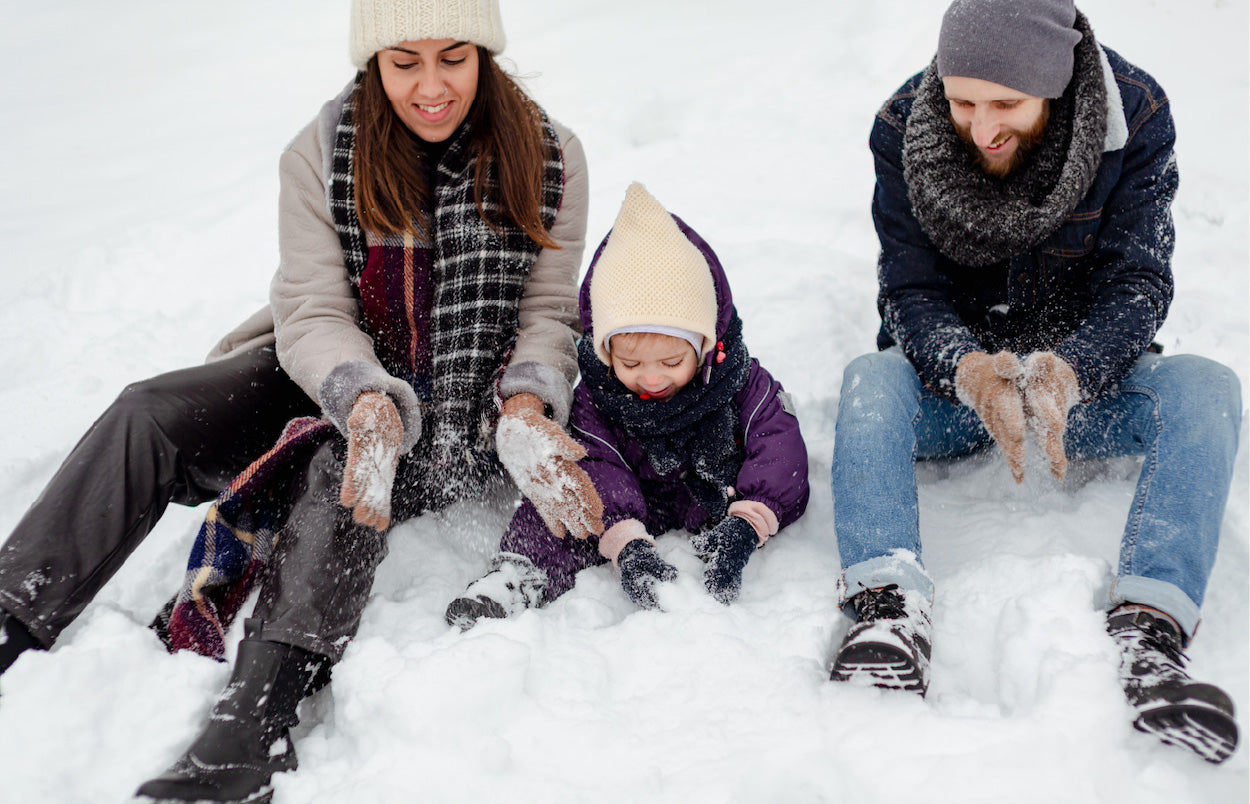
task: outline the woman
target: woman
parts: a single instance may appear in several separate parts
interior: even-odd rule
[[[477,494],[503,476],[492,435],[499,417],[512,417],[525,438],[562,445],[575,374],[576,282],[584,241],[587,193],[584,156],[572,134],[549,120],[492,59],[505,45],[496,1],[353,0],[351,50],[359,75],[291,144],[281,159],[280,232],[281,264],[270,291],[278,358],[283,371],[319,405],[331,425],[293,423],[277,446],[236,480],[235,491],[279,468],[299,467],[250,499],[246,522],[258,522],[264,505],[281,496],[274,550],[228,686],[205,729],[167,773],[141,786],[139,795],[169,801],[240,801],[265,793],[272,774],[297,765],[288,736],[300,699],[324,680],[358,627],[391,521]],[[508,464],[512,473],[543,476],[578,500],[562,507],[553,493],[545,512],[577,536],[602,526],[568,512],[594,508],[593,490],[571,461],[532,449],[533,459]],[[226,504],[229,488],[208,518]]]

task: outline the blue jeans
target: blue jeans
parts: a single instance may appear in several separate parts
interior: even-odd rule
[[[1190,637],[1198,625],[1204,592],[1215,557],[1237,449],[1241,414],[1241,385],[1235,373],[1221,364],[1193,355],[1166,356],[1143,354],[1115,389],[1070,411],[1064,442],[1069,458],[1105,458],[1128,455],[1145,456],[1122,540],[1117,578],[1111,590],[1111,605],[1130,602],[1152,606],[1174,617]],[[858,357],[845,370],[837,420],[832,475],[835,529],[842,562],[844,596],[894,583],[932,598],[934,585],[922,565],[914,460],[960,457],[991,445],[991,439],[971,408],[946,401],[923,386],[908,359],[897,348]]]

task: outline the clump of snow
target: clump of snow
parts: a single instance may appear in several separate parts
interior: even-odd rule
[[[460,506],[395,527],[360,629],[327,689],[306,704],[295,738],[301,769],[275,778],[275,802],[410,801],[843,801],[1244,803],[1250,754],[1245,746],[1219,768],[1132,730],[1102,612],[1138,470],[1136,460],[1073,463],[1062,486],[1038,463],[1016,487],[999,452],[919,468],[924,562],[936,580],[931,688],[927,700],[829,683],[829,657],[848,625],[838,610],[828,466],[843,366],[874,347],[877,317],[869,126],[881,102],[933,55],[943,4],[916,0],[875,3],[676,3],[671,0],[512,0],[502,5],[509,39],[505,57],[548,111],[579,134],[590,162],[590,244],[607,233],[627,184],[638,179],[710,241],[727,269],[752,350],[793,395],[811,456],[812,502],[805,517],[773,538],[746,566],[740,599],[726,607],[710,598],[685,535],[658,538],[659,553],[681,573],[663,592],[664,613],[634,608],[609,564],[589,570],[555,604],[459,633],[442,620],[446,605],[485,571],[515,500]],[[343,1],[172,3],[65,0],[10,9],[0,30],[0,63],[13,78],[5,90],[0,231],[5,266],[1,403],[8,424],[0,453],[0,537],[9,532],[81,434],[127,382],[199,361],[221,334],[263,304],[276,262],[277,154],[350,78]],[[179,583],[203,509],[174,507],[51,652],[26,655],[0,679],[0,798],[14,801],[119,802],[175,760],[199,730],[230,669],[194,654],[168,655],[145,626]],[[1203,353],[1250,377],[1247,300],[1250,205],[1246,113],[1248,13],[1246,3],[1088,0],[1080,5],[1100,39],[1161,81],[1178,127],[1176,298],[1159,338],[1168,353]],[[1250,729],[1247,443],[1246,428],[1190,671],[1233,695],[1244,740]]]

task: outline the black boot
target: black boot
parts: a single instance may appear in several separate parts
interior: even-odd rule
[[[184,755],[164,774],[142,785],[136,795],[160,802],[208,801],[213,802],[268,802],[271,794],[270,780],[273,774],[297,768],[297,761],[288,730],[299,722],[295,711],[303,697],[328,679],[329,659],[290,645],[259,639],[262,620],[249,618],[229,684],[213,708],[209,722]]]
[[[6,611],[0,610],[0,674],[4,673],[16,660],[24,652],[31,649],[43,650],[44,646],[34,638],[26,626]]]
[[[464,594],[451,602],[445,613],[445,621],[465,632],[474,626],[479,618],[504,618],[530,608],[541,606],[548,583],[547,573],[526,557],[516,553],[504,552],[494,558],[489,572],[469,585]]]
[[[1107,630],[1121,648],[1120,678],[1129,702],[1137,713],[1134,724],[1137,729],[1152,734],[1165,743],[1190,749],[1209,762],[1224,762],[1234,751],[1239,740],[1232,701],[1224,691],[1212,684],[1193,681],[1183,668],[1185,658],[1181,633],[1169,619],[1144,608],[1133,607],[1113,612],[1108,617]]]
[[[883,588],[864,590],[850,600],[858,620],[848,631],[838,651],[831,674],[831,680],[857,682],[885,689],[900,689],[918,693],[923,697],[927,692],[931,646],[931,624],[928,612],[928,602],[915,592],[900,592],[895,584]]]

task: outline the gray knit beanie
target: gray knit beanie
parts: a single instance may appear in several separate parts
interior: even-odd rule
[[[1073,76],[1074,48],[1083,36],[1074,28],[1076,12],[1073,0],[954,0],[944,15],[938,46],[937,65],[939,77],[955,76],[981,79],[1005,86],[1034,97],[1059,98]]]

